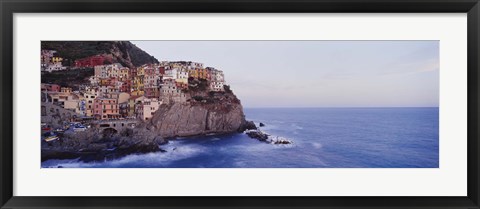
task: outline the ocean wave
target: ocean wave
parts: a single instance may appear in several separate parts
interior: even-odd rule
[[[290,125],[293,129],[298,130],[303,130],[303,127],[298,125],[299,124],[293,123],[290,124]]]
[[[142,168],[151,167],[168,167],[169,164],[178,160],[186,159],[197,155],[206,151],[206,148],[198,145],[187,145],[174,142],[162,147],[162,149],[167,150],[164,153],[160,152],[141,154],[133,154],[117,159],[108,161],[100,162],[90,162],[86,163],[78,159],[70,160],[49,160],[42,163],[42,168],[59,168],[57,167],[66,168],[119,168],[138,167]]]
[[[322,144],[317,142],[314,142],[310,144],[314,147],[314,148],[319,149],[323,147],[323,145]]]

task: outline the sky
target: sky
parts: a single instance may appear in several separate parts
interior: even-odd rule
[[[439,41],[433,41],[131,41],[136,45],[160,61],[193,61],[222,70],[227,83],[241,101],[244,107],[439,107]]]

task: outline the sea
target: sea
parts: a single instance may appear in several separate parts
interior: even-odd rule
[[[244,111],[247,119],[255,122],[258,127],[261,122],[265,125],[259,129],[273,137],[289,139],[293,144],[279,145],[265,143],[249,137],[244,133],[173,139],[166,145],[160,147],[168,152],[141,154],[133,154],[115,160],[85,163],[77,159],[63,160],[49,160],[41,163],[43,168],[202,168],[439,168],[439,109],[435,107],[423,108],[245,108]]]

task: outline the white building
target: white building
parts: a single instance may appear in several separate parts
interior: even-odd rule
[[[100,83],[100,78],[96,76],[91,76],[89,79],[90,84],[93,86],[98,86]]]
[[[53,56],[58,52],[54,50],[41,50],[41,71],[51,72],[54,71],[65,70],[66,68],[67,67],[63,67],[61,62],[62,62],[63,59],[61,57],[57,57]]]
[[[124,67],[121,64],[117,63],[109,65],[106,66],[106,73],[108,78],[112,78],[112,77],[116,78],[120,78],[121,76],[121,69]]]
[[[64,70],[67,68],[63,66],[61,62],[57,62],[55,63],[51,63],[45,67],[41,69],[44,71],[48,72]]]
[[[210,68],[211,77],[210,88],[213,91],[224,91],[225,80],[224,77],[223,71],[212,68]]]
[[[169,103],[173,102],[186,103],[187,98],[186,97],[185,93],[183,93],[181,88],[179,88],[175,80],[171,79],[166,79],[168,80],[164,80],[160,87],[160,100],[164,103]]]
[[[180,83],[185,85],[188,84],[188,75],[189,77],[188,69],[186,67],[182,67],[177,70],[176,82]]]
[[[95,77],[101,78],[105,78],[109,77],[107,75],[107,69],[105,65],[99,65],[94,67],[94,73]]]
[[[145,121],[151,119],[154,114],[159,108],[162,103],[162,102],[155,98],[150,99],[148,98],[143,98],[143,101],[138,105],[136,107],[137,118],[139,118]]]
[[[163,76],[163,80],[171,79],[176,80],[178,75],[178,69],[176,68],[169,68],[171,69],[166,69],[165,71],[165,75]]]
[[[119,93],[119,89],[115,87],[111,86],[100,86],[98,87],[101,95],[105,97],[106,96],[110,94],[117,94]]]
[[[84,104],[84,115],[89,117],[93,116],[94,106],[94,101],[97,96],[95,92],[94,91],[90,91],[88,92],[83,92]]]

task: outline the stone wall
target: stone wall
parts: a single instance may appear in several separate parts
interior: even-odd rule
[[[80,115],[71,110],[69,110],[65,109],[60,106],[55,105],[49,102],[42,102],[41,105],[41,121],[42,123],[46,123],[52,127],[53,128],[59,128],[63,127],[63,123],[72,121],[76,118],[81,116]]]

